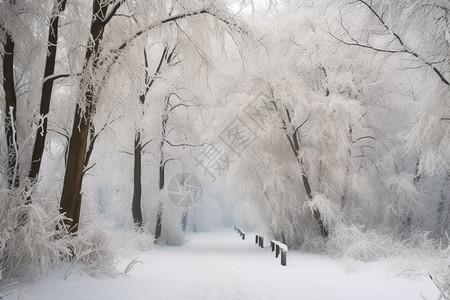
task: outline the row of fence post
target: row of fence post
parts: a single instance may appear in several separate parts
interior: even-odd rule
[[[245,233],[246,232],[242,231],[242,229],[236,226],[234,226],[234,230],[238,232],[242,238],[244,241],[245,239]]]
[[[271,251],[274,252],[275,250],[275,258],[277,258],[281,255],[281,265],[286,266],[287,264],[287,255],[288,249],[287,245],[284,244],[278,241],[272,239],[270,242]],[[264,238],[262,235],[256,234],[255,237],[255,242],[259,247],[264,248]],[[238,232],[244,241],[245,237],[245,232],[240,228],[236,226],[234,226],[234,230]]]
[[[281,252],[281,265],[286,266],[287,264],[287,257],[288,247],[284,244],[278,241],[272,239],[270,242],[271,251],[274,252],[275,250],[275,256],[277,259]],[[264,238],[262,235],[256,234],[255,238],[255,242],[259,247],[264,248]]]

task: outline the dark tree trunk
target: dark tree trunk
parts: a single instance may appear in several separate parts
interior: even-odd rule
[[[165,100],[166,100],[164,111],[162,115],[161,139],[159,149],[160,154],[159,177],[159,193],[161,194],[164,188],[165,184],[165,163],[166,163],[164,155],[164,145],[166,141],[166,130],[168,119],[170,96],[167,96]],[[162,226],[163,206],[163,203],[159,201],[157,214],[156,219],[155,238],[156,242],[161,236]]]
[[[141,203],[142,187],[141,182],[142,166],[141,168],[142,154],[142,143],[140,129],[137,129],[135,140],[134,151],[134,190],[132,204],[132,213],[133,219],[135,226],[139,228],[142,227],[143,217],[142,219]],[[144,105],[146,100],[146,96],[154,82],[154,79],[150,79],[147,69],[148,69],[148,60],[146,51],[144,48],[144,64],[146,69],[145,74],[145,83],[146,87],[144,92],[139,96],[140,105]],[[162,213],[162,207],[158,206],[158,210],[157,215],[157,220],[155,232],[159,232],[158,237],[155,236],[156,239],[160,237],[162,223],[161,219]],[[154,75],[158,75],[160,73],[162,65],[167,56],[168,49],[169,48],[165,47]]]
[[[89,109],[83,114],[78,104],[77,103],[72,133],[69,144],[68,158],[60,206],[60,212],[65,214],[68,219],[65,223],[69,228],[71,232],[75,232],[78,230],[77,226],[79,222],[81,203],[81,191],[85,157],[89,127]],[[86,93],[86,97],[92,98],[92,93]]]
[[[98,135],[96,132],[94,124],[91,122],[90,121],[89,128],[89,137],[90,135],[89,141],[89,145],[87,149],[84,161],[84,171],[85,173],[87,169],[92,155],[95,144],[96,139]]]
[[[94,103],[94,86],[89,82],[84,82],[90,78],[83,77],[80,83],[80,87],[87,85],[83,101],[84,105],[82,108],[79,103],[76,106],[71,138],[70,137],[67,165],[65,173],[64,182],[60,205],[60,212],[65,214],[68,219],[65,222],[71,232],[77,232],[80,215],[81,201],[81,192],[85,158],[87,145],[91,113]],[[103,4],[102,0],[94,0],[93,7],[93,16],[91,26],[91,34],[92,40],[89,41],[85,57],[83,75],[94,74],[98,66],[99,46],[103,36],[105,24],[102,18],[106,16],[108,5]],[[90,70],[86,70],[89,66]]]
[[[15,89],[14,74],[14,51],[15,45],[11,35],[5,30],[5,34],[3,62],[3,87],[5,95],[5,100],[6,104],[5,109],[5,131],[6,137],[8,158],[7,173],[8,187],[10,188],[19,186],[19,182],[17,148],[16,118],[17,106],[17,101]]]
[[[163,202],[159,202],[158,207],[156,219],[155,238],[156,241],[161,237],[162,229],[163,206]],[[159,169],[159,188],[160,194],[164,188],[165,182],[164,177],[165,179],[165,167],[163,162],[161,162]]]
[[[45,145],[45,141],[47,133],[47,129],[48,121],[46,117],[49,112],[54,79],[48,77],[54,74],[57,49],[59,18],[60,13],[64,11],[67,0],[56,0],[53,10],[53,14],[50,20],[48,39],[47,57],[46,60],[44,74],[44,81],[42,89],[40,108],[40,114],[42,118],[40,121],[36,135],[29,175],[30,180],[34,181],[38,177]]]
[[[141,228],[143,220],[142,216],[141,205],[142,186],[141,183],[141,163],[142,147],[140,131],[139,133],[138,131],[135,137],[134,152],[134,187],[132,205],[132,214],[134,223],[137,228]]]

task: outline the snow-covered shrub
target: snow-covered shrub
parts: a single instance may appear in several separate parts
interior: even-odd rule
[[[115,250],[116,255],[119,257],[127,257],[152,249],[154,242],[154,237],[151,233],[149,226],[145,226],[140,230],[124,230],[122,229],[111,231],[110,230],[108,234],[110,242],[109,242]]]
[[[31,195],[22,189],[17,191],[12,191],[4,189],[0,190],[0,270],[3,280],[28,276],[37,277],[46,273],[52,267],[58,265],[60,261],[70,257],[70,249],[72,242],[66,231],[58,226],[62,222],[64,218],[58,211],[53,203],[54,199],[32,197],[30,203],[25,205],[25,200]]]
[[[115,270],[116,262],[114,249],[112,247],[109,236],[105,230],[101,229],[89,228],[80,230],[73,240],[73,263],[79,263],[80,266],[79,273],[86,271],[89,273],[98,273],[113,274]]]
[[[410,276],[411,271],[415,274],[420,273],[424,275],[430,274],[436,280],[433,280],[438,287],[442,290],[448,289],[450,266],[450,247],[445,243],[438,244],[436,241],[428,237],[428,234],[419,232],[411,233],[408,238],[403,238],[390,231],[381,232],[383,230],[364,229],[355,225],[346,225],[340,224],[335,231],[331,233],[326,245],[325,251],[332,256],[343,261],[347,267],[351,268],[356,263],[361,262],[369,262],[382,259],[389,262],[388,265],[399,271],[399,276]]]
[[[378,232],[374,230],[365,230],[355,225],[346,226],[341,224],[330,236],[326,249],[328,253],[334,257],[343,258],[344,260],[351,259],[358,260],[366,262],[375,260],[384,257],[401,254],[400,253],[399,243],[395,241],[392,236]]]
[[[412,233],[408,238],[402,239],[391,232],[383,232],[379,230],[370,229],[366,230],[359,226],[355,225],[348,225],[340,224],[330,236],[327,243],[326,250],[331,256],[339,258],[359,260],[364,262],[373,261],[381,258],[401,256],[406,257],[416,256],[421,257],[433,256],[438,258],[447,256],[450,250],[449,246],[444,246],[444,248],[428,237],[426,233]]]

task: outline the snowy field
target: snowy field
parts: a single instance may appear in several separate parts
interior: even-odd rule
[[[38,281],[21,283],[12,287],[21,293],[10,294],[5,299],[162,299],[346,299],[394,299],[399,300],[430,299],[438,299],[439,292],[425,272],[415,271],[416,276],[410,276],[411,270],[403,272],[384,262],[368,263],[358,263],[351,267],[326,256],[289,251],[286,267],[281,266],[279,259],[275,259],[268,246],[263,249],[257,247],[254,243],[254,235],[247,233],[247,240],[241,240],[239,235],[230,229],[223,229],[211,232],[190,234],[186,245],[180,247],[156,246],[153,250],[139,255],[137,264],[128,272],[128,276],[121,275],[114,277],[93,277],[86,274],[81,275],[73,274],[64,280],[65,269],[51,271],[48,276]],[[118,271],[123,272],[132,258],[121,260],[118,266]]]

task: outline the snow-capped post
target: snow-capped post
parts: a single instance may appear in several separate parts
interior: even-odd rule
[[[261,247],[261,243],[263,243],[260,241],[263,241],[263,236],[259,234],[256,234],[255,240],[255,244],[256,244]]]
[[[259,238],[259,246],[262,248],[264,248],[264,238],[265,237],[261,236]]]
[[[281,254],[281,265],[286,266],[287,260],[287,251],[284,249],[282,249]]]
[[[287,245],[275,240],[271,240],[270,243],[271,248],[272,252],[275,250],[275,256],[277,259],[281,252],[281,265],[286,266],[287,262],[287,255],[288,249]]]
[[[244,241],[245,239],[245,233],[244,230],[243,232],[241,228],[237,227],[235,227],[235,228],[242,238]]]

